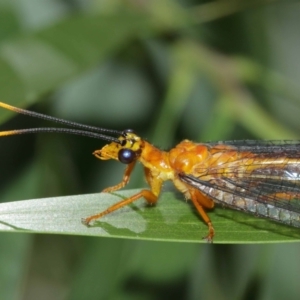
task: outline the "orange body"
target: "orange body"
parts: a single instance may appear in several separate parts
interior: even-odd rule
[[[210,219],[204,209],[210,209],[214,207],[214,201],[206,196],[197,189],[185,183],[179,178],[179,174],[190,174],[194,176],[201,176],[208,179],[212,176],[208,174],[208,169],[212,169],[214,166],[223,165],[237,160],[239,154],[228,146],[220,145],[210,149],[204,144],[196,144],[188,140],[184,140],[174,148],[168,152],[162,151],[139,137],[135,133],[131,133],[119,139],[126,141],[123,146],[113,142],[94,152],[94,155],[101,160],[113,159],[118,160],[118,154],[121,148],[131,149],[138,154],[135,160],[129,164],[126,169],[121,183],[105,189],[103,192],[110,192],[115,191],[125,186],[128,182],[136,161],[140,161],[143,165],[146,178],[151,190],[143,190],[137,194],[114,205],[103,212],[89,217],[82,220],[86,225],[90,225],[91,221],[95,220],[136,200],[142,197],[146,199],[148,203],[155,204],[161,191],[163,182],[167,180],[172,180],[175,186],[186,198],[191,200],[199,213],[209,228],[209,232],[206,238],[211,242],[214,235],[214,230]],[[226,153],[222,153],[222,149],[226,149]]]
[[[164,181],[172,180],[176,188],[184,195],[186,199],[191,200],[201,217],[208,226],[209,232],[205,238],[211,242],[214,236],[214,229],[211,221],[205,210],[213,208],[215,202],[235,209],[252,213],[258,216],[266,217],[296,227],[300,227],[299,201],[300,197],[300,145],[296,142],[279,142],[278,145],[272,142],[262,142],[252,145],[253,141],[245,141],[228,143],[200,144],[185,140],[180,143],[168,152],[160,150],[141,138],[131,131],[126,132],[119,138],[120,143],[113,142],[94,152],[95,156],[102,160],[112,159],[120,160],[120,154],[124,149],[132,151],[134,155],[126,168],[122,182],[103,191],[112,192],[124,187],[128,182],[132,171],[137,161],[143,163],[145,175],[151,190],[143,190],[137,194],[110,207],[106,210],[82,220],[84,224],[89,225],[93,221],[144,196],[148,203],[155,204],[158,198]]]

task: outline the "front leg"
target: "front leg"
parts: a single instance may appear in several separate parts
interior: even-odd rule
[[[149,169],[145,168],[145,174],[147,182],[150,186],[151,190],[147,190],[145,189],[134,195],[111,206],[104,211],[86,218],[82,218],[82,223],[87,226],[90,226],[90,223],[95,220],[101,218],[101,217],[121,208],[143,197],[150,204],[154,204],[156,203],[161,190],[162,180],[157,177],[153,176]],[[105,192],[109,191],[114,191],[119,189],[127,184],[129,180],[130,174],[134,166],[134,162],[127,167],[121,183],[117,185],[110,188],[104,190]]]
[[[114,186],[106,188],[103,190],[101,191],[107,193],[116,191],[122,188],[128,184],[130,177],[131,174],[133,170],[136,163],[136,161],[131,162],[133,163],[128,164],[125,170],[122,181],[118,184]]]

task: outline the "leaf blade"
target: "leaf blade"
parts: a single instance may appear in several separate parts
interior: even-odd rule
[[[123,208],[102,218],[89,228],[80,223],[81,218],[102,211],[114,203],[120,201],[120,197],[127,197],[137,192],[137,190],[126,190],[117,195],[102,193],[28,200],[4,203],[0,204],[0,231],[28,232],[93,236],[125,238],[133,239],[190,242],[203,242],[202,237],[207,234],[207,228],[198,216],[195,210],[181,199],[174,199],[174,194],[170,192],[164,193],[156,206],[150,207],[141,202]],[[236,212],[220,208],[216,208],[210,215],[216,230],[215,243],[257,243],[292,242],[300,239],[299,230]]]

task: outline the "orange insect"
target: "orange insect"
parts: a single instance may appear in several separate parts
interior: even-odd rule
[[[172,180],[176,188],[184,194],[185,198],[191,200],[200,215],[208,227],[208,235],[204,238],[211,242],[215,234],[214,228],[206,210],[214,208],[214,202],[231,208],[274,220],[295,227],[300,227],[300,141],[231,141],[211,143],[195,143],[186,139],[169,151],[162,151],[140,137],[132,130],[117,131],[80,124],[14,107],[4,103],[0,102],[0,107],[19,113],[59,123],[65,125],[78,128],[36,128],[6,131],[0,132],[0,136],[44,132],[66,133],[87,136],[111,142],[93,153],[96,157],[102,160],[114,159],[127,165],[122,181],[117,185],[107,188],[102,192],[111,192],[121,189],[129,182],[130,176],[137,161],[143,163],[146,180],[150,186],[150,190],[145,189],[134,195],[113,205],[104,211],[81,220],[85,225],[90,226],[92,222],[140,198],[145,198],[148,203],[153,204],[157,202],[164,181]],[[117,137],[110,136],[104,134],[117,135]]]

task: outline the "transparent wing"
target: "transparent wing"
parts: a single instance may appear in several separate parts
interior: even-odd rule
[[[255,213],[268,217],[270,213],[269,210],[275,208],[282,209],[277,213],[284,213],[284,218],[288,212],[295,213],[294,218],[300,219],[300,143],[292,141],[230,141],[224,142],[206,144],[212,154],[208,166],[204,169],[203,165],[195,166],[193,174],[186,174],[182,173],[178,175],[182,181],[199,190],[207,196],[213,199],[218,203],[226,205],[239,210],[249,211]],[[257,211],[260,207],[265,209],[266,213]],[[276,216],[274,219],[281,221],[281,216]]]

